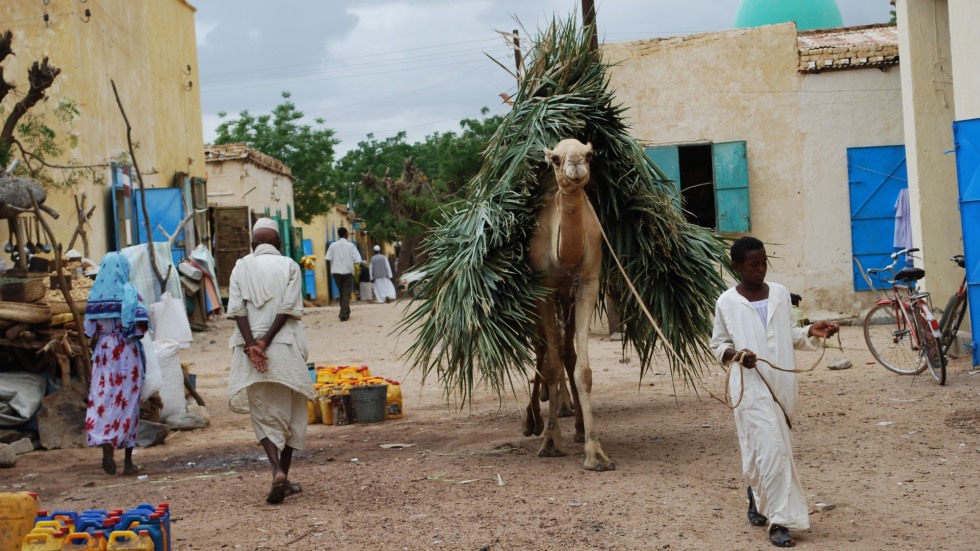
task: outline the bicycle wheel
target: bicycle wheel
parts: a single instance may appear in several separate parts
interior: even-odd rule
[[[866,316],[864,322],[864,334],[867,346],[876,360],[888,370],[898,374],[908,375],[920,373],[926,368],[925,363],[920,361],[920,353],[903,310],[892,303],[876,305]]]
[[[967,304],[966,295],[957,293],[950,298],[943,312],[940,323],[941,334],[941,351],[945,357],[948,353],[956,338],[956,334],[960,327],[967,308]]]
[[[930,373],[934,379],[939,385],[944,385],[946,378],[946,360],[941,351],[940,345],[931,328],[930,323],[919,307],[913,306],[918,329],[919,329],[922,362],[929,368]]]

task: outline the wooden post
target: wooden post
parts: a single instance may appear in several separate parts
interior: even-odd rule
[[[583,23],[587,30],[587,32],[591,26],[591,31],[590,49],[594,51],[598,49],[598,35],[596,27],[596,18],[594,4],[594,0],[582,0]]]

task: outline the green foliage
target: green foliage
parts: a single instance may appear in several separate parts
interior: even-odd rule
[[[335,131],[325,127],[325,121],[320,118],[315,119],[315,126],[299,123],[304,116],[290,99],[291,93],[283,91],[283,102],[274,108],[270,114],[252,115],[248,110],[240,112],[238,118],[222,122],[217,128],[216,144],[243,143],[279,160],[289,167],[295,180],[294,191],[295,217],[302,222],[308,222],[315,216],[327,213],[336,200],[328,186],[333,176],[334,147],[339,143],[334,137]]]
[[[79,136],[74,130],[74,123],[81,113],[75,101],[67,99],[63,99],[48,113],[34,109],[24,114],[16,127],[15,135],[18,141],[27,151],[25,162],[19,165],[15,173],[35,180],[44,186],[69,189],[78,185],[83,178],[90,178],[98,184],[104,183],[104,177],[99,169],[104,168],[109,165],[97,165],[83,166],[76,163],[54,164],[53,161],[76,149],[79,144]],[[18,150],[12,144],[0,149],[0,164],[5,168]],[[0,119],[5,115],[4,109],[0,106]],[[52,128],[50,124],[56,124],[59,129]]]
[[[395,240],[421,236],[433,225],[442,207],[454,200],[465,183],[478,173],[481,166],[481,155],[489,139],[500,124],[502,116],[487,117],[488,109],[484,108],[481,112],[483,119],[465,119],[460,122],[461,132],[435,133],[414,144],[408,144],[404,132],[381,141],[370,135],[336,163],[337,178],[332,189],[339,198],[346,198],[349,192],[347,185],[354,182],[354,209],[357,215],[365,220],[373,237],[384,240]]]
[[[555,22],[537,38],[526,57],[527,68],[511,112],[506,115],[488,144],[482,169],[467,186],[465,200],[443,219],[423,243],[429,259],[420,267],[427,275],[415,288],[420,297],[416,308],[407,310],[400,328],[417,332],[408,355],[425,377],[437,373],[447,393],[470,399],[475,384],[484,383],[499,395],[533,367],[532,347],[537,337],[535,303],[545,292],[530,268],[527,252],[549,167],[544,162],[543,149],[571,136],[594,146],[590,198],[615,253],[625,266],[626,278],[619,272],[608,249],[603,252],[602,293],[610,292],[619,299],[624,336],[623,347],[638,350],[641,376],[652,364],[658,336],[641,311],[640,301],[648,306],[674,353],[666,357],[672,373],[689,382],[699,377],[706,362],[714,301],[725,288],[719,266],[725,263],[724,240],[705,229],[689,224],[674,206],[673,187],[628,134],[622,118],[623,108],[615,104],[600,54],[589,47],[590,37],[572,22]],[[628,291],[627,278],[637,287],[639,299]]]

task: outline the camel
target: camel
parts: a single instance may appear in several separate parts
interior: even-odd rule
[[[555,190],[538,212],[536,229],[530,241],[530,265],[550,293],[536,304],[539,317],[539,343],[536,347],[537,368],[523,426],[525,436],[544,434],[538,457],[564,456],[558,419],[562,370],[566,371],[575,411],[576,442],[584,443],[585,469],[598,471],[615,470],[615,465],[602,450],[595,430],[591,402],[592,374],[588,357],[588,333],[598,296],[601,264],[601,226],[584,188],[590,179],[591,144],[584,144],[574,139],[564,139],[551,150],[545,149],[546,159],[554,171]],[[548,400],[548,418],[546,428],[541,417],[539,399],[545,394],[553,399]]]

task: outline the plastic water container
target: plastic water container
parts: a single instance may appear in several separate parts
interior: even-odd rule
[[[350,391],[351,400],[353,404],[356,420],[359,423],[371,423],[384,421],[386,409],[387,384],[371,385],[354,387]]]
[[[67,533],[62,533],[58,535],[47,532],[32,532],[24,536],[20,551],[61,551],[64,539]],[[10,549],[17,549],[16,547]]]
[[[106,551],[154,551],[154,544],[148,532],[144,530],[139,533],[127,530],[113,532],[109,538]]]
[[[9,550],[16,551],[22,545],[23,539],[31,530],[34,523],[38,506],[37,494],[32,492],[16,492],[14,493],[0,493],[0,550],[5,551]]]
[[[98,536],[87,532],[76,532],[67,536],[61,549],[64,551],[103,551],[105,548],[105,540],[100,533]]]
[[[398,382],[390,380],[386,380],[388,384],[387,388],[386,401],[385,419],[399,419],[403,417],[403,403],[401,387]]]

